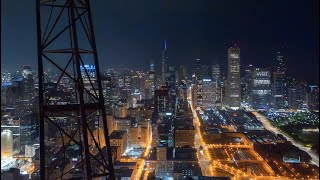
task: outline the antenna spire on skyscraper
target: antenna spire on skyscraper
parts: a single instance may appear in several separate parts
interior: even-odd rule
[[[165,48],[163,49],[166,50],[167,44],[166,45],[166,40],[163,42],[165,42],[164,45]]]

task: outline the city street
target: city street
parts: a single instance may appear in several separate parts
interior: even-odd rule
[[[195,146],[197,150],[198,156],[198,161],[199,161],[202,172],[203,175],[206,176],[210,176],[211,174],[210,170],[210,166],[211,162],[205,158],[205,156],[203,152],[203,151],[200,150],[200,144],[198,135],[196,133],[195,138]]]

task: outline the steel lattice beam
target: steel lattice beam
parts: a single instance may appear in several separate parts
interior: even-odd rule
[[[114,175],[104,102],[102,91],[101,80],[90,7],[89,0],[36,0],[37,32],[38,56],[39,97],[40,133],[40,179],[93,179],[96,177],[107,177],[107,179],[114,179]],[[85,67],[86,63],[93,64],[95,68],[95,74],[93,79]],[[59,74],[53,78],[46,74],[52,69]],[[57,118],[65,117],[66,121],[59,122]],[[103,131],[103,137],[98,136]],[[70,153],[69,151],[76,152],[78,153]]]

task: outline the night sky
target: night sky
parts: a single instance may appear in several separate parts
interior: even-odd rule
[[[285,55],[289,68],[289,73],[300,79],[305,79],[312,82],[318,82],[319,66],[319,4],[318,0],[299,1],[295,0],[261,0],[257,1],[233,0],[196,0],[192,1],[186,0],[147,0],[143,1],[139,0],[92,0],[91,4],[100,65],[104,68],[109,67],[122,66],[145,67],[151,60],[160,61],[163,41],[168,40],[168,62],[175,65],[184,64],[190,66],[195,58],[200,58],[204,63],[211,64],[217,62],[225,66],[227,62],[227,48],[236,43],[241,50],[241,65],[252,64],[259,67],[269,66],[274,63],[276,50],[281,50]],[[1,0],[1,61],[2,69],[15,70],[17,65],[30,64],[35,69],[37,64],[35,0]]]

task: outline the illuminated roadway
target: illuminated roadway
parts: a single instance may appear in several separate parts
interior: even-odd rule
[[[277,128],[273,126],[272,125],[266,117],[257,112],[252,112],[257,118],[260,122],[262,122],[265,128],[270,131],[276,134],[280,134],[282,135],[289,141],[294,145],[299,148],[299,149],[304,151],[309,154],[312,159],[311,159],[310,163],[315,165],[319,167],[319,155],[318,155],[309,148],[297,142],[292,138],[288,136]]]
[[[200,167],[201,167],[202,173],[205,176],[212,176],[212,172],[211,174],[210,169],[209,167],[211,163],[211,161],[207,160],[204,153],[200,149],[200,144],[198,135],[196,133],[195,138],[195,146],[197,150],[197,155]]]
[[[211,166],[210,167],[211,161],[211,159],[208,153],[208,151],[206,145],[203,140],[202,137],[200,130],[200,122],[194,109],[193,108],[191,100],[191,96],[189,93],[188,99],[189,107],[190,105],[193,115],[193,119],[196,132],[195,137],[195,146],[197,150],[197,152],[199,164],[201,168],[203,176],[213,176],[213,172]],[[204,147],[202,151],[200,150],[200,146]]]
[[[154,138],[152,138],[154,133],[153,132],[150,136],[149,141],[148,141],[146,149],[142,155],[137,162],[138,166],[137,172],[135,174],[134,179],[137,180],[143,179],[147,179],[149,172],[149,167],[146,163],[146,159],[147,159],[150,153],[152,140]]]
[[[212,148],[244,148],[253,149],[253,146],[251,145],[244,145],[230,144],[222,145],[212,144],[208,144],[207,147]]]

